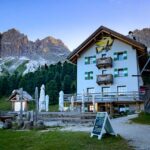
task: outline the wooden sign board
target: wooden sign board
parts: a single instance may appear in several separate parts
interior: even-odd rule
[[[98,136],[98,139],[101,139],[103,134],[106,133],[113,135],[116,135],[112,127],[109,117],[107,112],[98,112],[96,116],[96,117],[93,130],[91,134],[91,137],[95,136],[94,135]]]

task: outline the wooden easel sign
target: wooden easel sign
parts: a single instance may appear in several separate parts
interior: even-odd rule
[[[111,124],[110,119],[107,112],[98,112],[96,116],[96,117],[93,130],[91,134],[91,137],[95,136],[93,135],[98,136],[99,141],[101,139],[103,134],[106,133],[113,135],[117,136],[116,135],[113,129]]]

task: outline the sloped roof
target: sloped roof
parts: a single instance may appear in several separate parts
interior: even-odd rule
[[[132,46],[137,49],[138,52],[141,53],[145,53],[147,48],[146,47],[145,45],[130,38],[117,32],[110,29],[106,27],[102,26],[101,26],[92,34],[82,43],[71,53],[70,54],[67,58],[69,60],[73,62],[74,63],[75,63],[78,57],[86,48],[87,47],[96,41],[96,39],[101,33],[105,33],[119,40]]]
[[[10,100],[16,96],[17,95],[21,95],[21,91],[17,89],[15,90],[13,90],[11,96],[10,94],[9,100]],[[23,99],[27,99],[25,100],[29,101],[33,100],[32,96],[25,91],[23,91]]]

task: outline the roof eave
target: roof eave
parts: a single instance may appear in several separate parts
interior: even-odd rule
[[[70,55],[66,58],[70,61],[74,63],[76,63],[78,57],[84,48],[86,47],[93,42],[96,37],[103,32],[109,34],[114,37],[130,45],[131,45],[137,49],[137,50],[143,52],[141,53],[145,53],[147,48],[146,47],[145,45],[138,42],[123,35],[119,33],[107,28],[103,26],[102,26],[100,27],[92,34],[81,44],[71,53],[70,54]]]

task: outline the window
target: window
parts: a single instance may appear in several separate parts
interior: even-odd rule
[[[117,89],[118,95],[125,95],[126,91],[127,93],[126,86],[117,86]]]
[[[95,64],[96,62],[96,56],[88,56],[90,57],[85,57],[85,64]]]
[[[105,96],[109,95],[110,91],[110,87],[102,87],[102,92],[103,96]]]
[[[89,105],[89,111],[92,111],[93,113],[94,107],[93,105]]]
[[[120,68],[122,69],[118,69],[118,75],[119,77],[123,77],[124,75],[124,69]]]
[[[89,71],[91,72],[85,72],[85,80],[89,80],[93,79],[93,71]]]
[[[117,69],[114,69],[114,77],[123,77],[128,76],[128,68],[121,68]]]
[[[123,52],[119,53],[118,54],[118,60],[124,60],[123,53]]]
[[[87,88],[87,93],[89,94],[90,93],[94,93],[94,87],[90,87],[92,88]]]
[[[106,54],[102,54],[102,58],[105,58],[106,56]]]
[[[106,75],[107,74],[107,70],[102,70],[102,75]]]
[[[114,59],[115,61],[120,60],[126,60],[127,58],[127,51],[122,51],[124,52],[115,52],[114,55]]]

